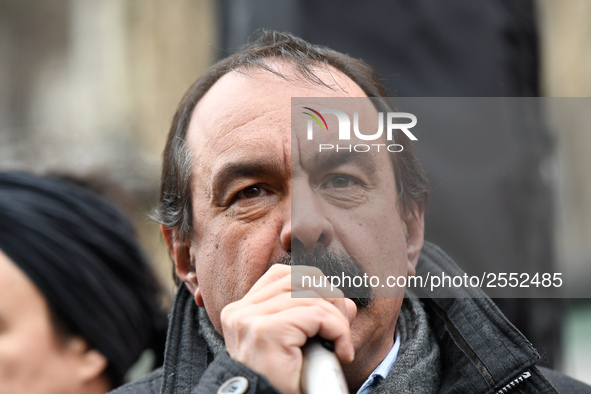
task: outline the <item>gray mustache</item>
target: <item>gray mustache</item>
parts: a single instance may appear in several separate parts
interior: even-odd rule
[[[285,256],[275,263],[287,265],[296,265],[311,266],[319,268],[327,277],[347,277],[351,278],[356,277],[363,277],[365,273],[354,259],[347,255],[339,255],[328,251],[320,246],[307,251],[302,247],[292,247],[291,255]],[[371,306],[373,299],[373,289],[369,286],[363,286],[357,287],[352,285],[352,280],[350,285],[343,280],[339,287],[346,297],[354,301],[358,308]]]

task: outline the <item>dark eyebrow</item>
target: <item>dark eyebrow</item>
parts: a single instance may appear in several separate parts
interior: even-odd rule
[[[314,170],[327,171],[342,165],[350,163],[356,164],[368,174],[372,175],[376,173],[378,169],[377,160],[373,154],[369,152],[365,152],[343,151],[339,152],[331,150],[317,153],[313,160]]]
[[[242,178],[255,178],[278,177],[283,171],[280,165],[274,161],[264,158],[259,159],[250,159],[246,161],[236,162],[231,162],[223,165],[221,169],[214,174],[212,184],[213,198],[219,205],[231,183]]]

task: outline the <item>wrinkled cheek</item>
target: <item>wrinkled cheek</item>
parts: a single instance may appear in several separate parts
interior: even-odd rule
[[[212,232],[210,236],[201,240],[201,255],[204,261],[198,262],[197,271],[199,284],[209,313],[219,313],[227,304],[241,299],[267,270],[279,239],[276,229],[266,223],[257,223],[257,225],[229,224],[219,227],[218,231]]]
[[[269,229],[265,229],[268,231],[260,232],[254,232],[247,236],[243,236],[243,242],[240,249],[241,251],[240,255],[241,265],[240,274],[244,280],[244,287],[243,291],[247,292],[256,282],[268,270],[273,259],[279,257],[277,255],[278,235]]]

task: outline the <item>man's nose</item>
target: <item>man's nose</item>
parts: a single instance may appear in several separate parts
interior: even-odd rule
[[[291,220],[286,223],[281,235],[281,242],[286,250],[291,251],[292,243],[300,243],[306,250],[310,250],[318,244],[326,247],[331,243],[334,236],[334,229],[331,222],[327,218],[326,213],[322,208],[322,202],[309,185],[296,185],[292,185],[291,199]]]

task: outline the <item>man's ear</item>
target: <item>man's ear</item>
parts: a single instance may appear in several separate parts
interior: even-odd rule
[[[183,281],[190,292],[195,296],[200,295],[195,268],[195,266],[191,260],[190,249],[190,242],[182,242],[177,239],[176,229],[174,229],[161,225],[161,230],[169,250],[170,255],[175,265],[175,271],[178,277]]]
[[[406,232],[408,275],[415,275],[419,256],[424,242],[424,210],[415,206],[415,215],[408,213],[405,222]]]

